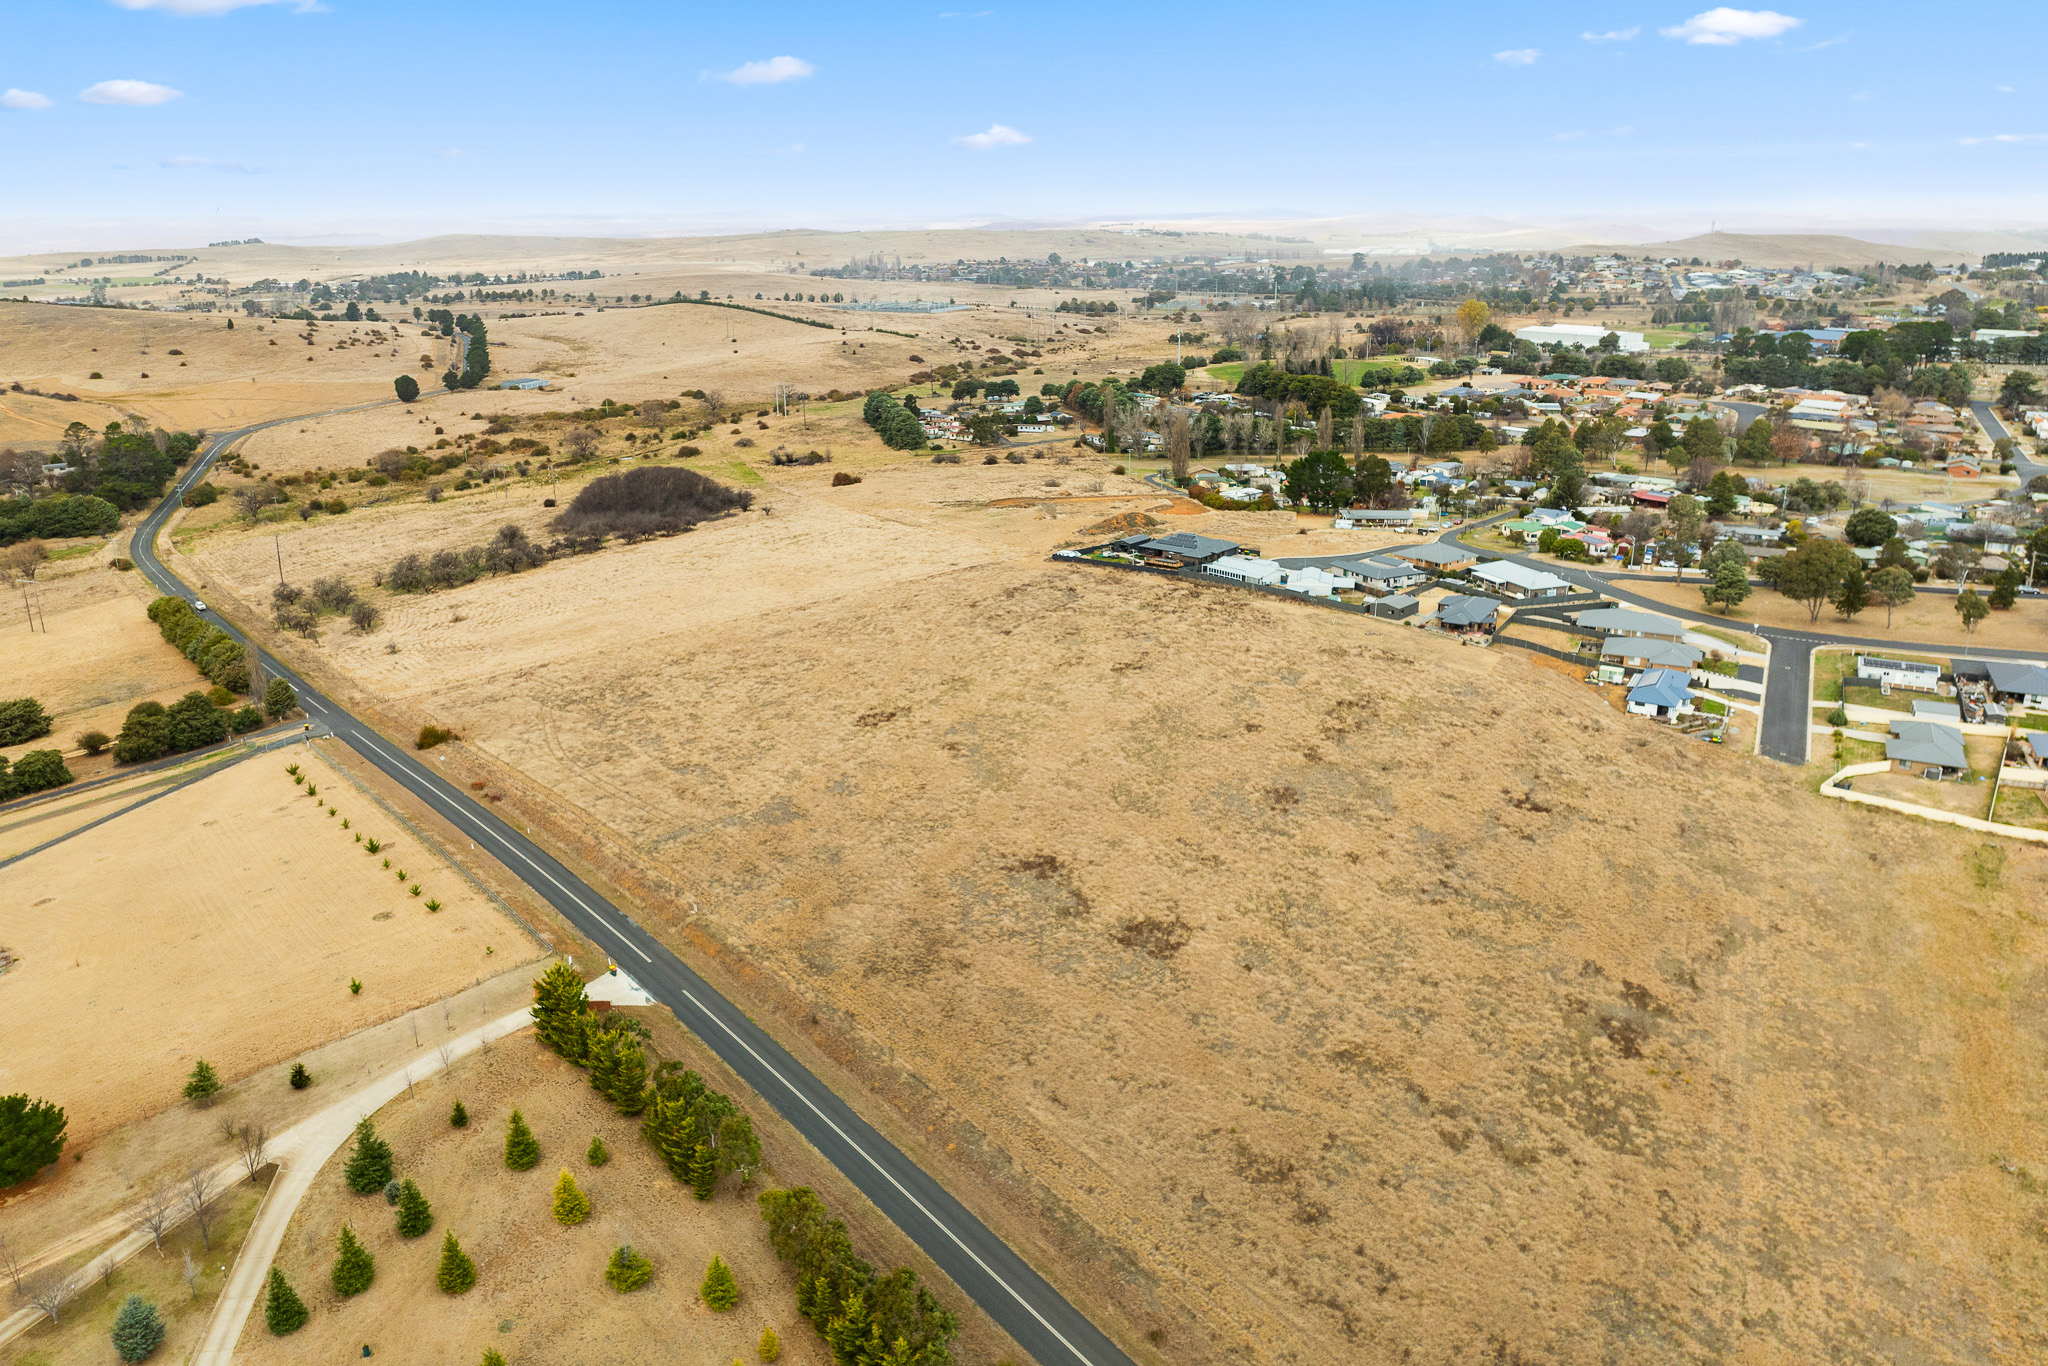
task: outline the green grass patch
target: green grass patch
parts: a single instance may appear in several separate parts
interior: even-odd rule
[[[51,563],[95,554],[104,547],[104,543],[99,544],[83,544],[68,547],[49,553],[46,558]]]
[[[2027,714],[2009,718],[2012,724],[2021,729],[2048,731],[2048,715]]]
[[[1204,373],[1215,379],[1223,381],[1234,387],[1242,378],[1246,366],[1241,362],[1230,362],[1208,366]]]
[[[1738,673],[1738,665],[1733,661],[1704,659],[1695,667],[1703,671],[1726,677],[1736,677]]]
[[[1688,630],[1720,641],[1741,650],[1755,652],[1759,643],[1756,638],[1731,631],[1694,624],[1688,624]]]
[[[736,482],[745,485],[762,485],[765,481],[759,471],[743,460],[734,460],[727,466]]]
[[[1876,685],[1858,683],[1846,678],[1840,686],[1842,701],[1849,705],[1861,706],[1908,714],[1912,712],[1912,695],[1897,689],[1889,696],[1885,696]]]
[[[1706,714],[1724,717],[1728,715],[1728,708],[1726,704],[1720,701],[1708,698],[1694,697],[1694,706],[1696,711]]]

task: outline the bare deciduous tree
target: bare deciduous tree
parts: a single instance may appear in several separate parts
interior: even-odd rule
[[[664,424],[668,410],[665,401],[657,399],[647,399],[637,405],[636,412],[641,421],[648,426],[658,428]]]
[[[184,1249],[183,1254],[183,1260],[182,1277],[187,1285],[189,1294],[196,1299],[198,1282],[201,1274],[201,1270],[191,1257],[189,1249]]]
[[[437,1048],[437,1054],[444,1072],[451,1068],[454,1054],[451,1045],[444,1043]]]
[[[203,1249],[210,1251],[210,1230],[216,1216],[211,1203],[218,1191],[219,1177],[210,1169],[195,1166],[187,1173],[184,1197],[185,1208],[201,1231]]]
[[[283,501],[284,495],[277,487],[266,481],[260,481],[235,491],[235,502],[241,515],[253,523],[265,508]]]
[[[267,1127],[261,1124],[253,1125],[243,1124],[237,1134],[238,1152],[249,1177],[253,1180],[257,1173],[267,1163]]]
[[[564,433],[561,439],[562,447],[578,460],[588,459],[598,444],[599,435],[592,427],[580,426],[571,429]]]
[[[165,1231],[176,1221],[179,1199],[172,1185],[159,1175],[151,1178],[146,1186],[131,1218],[131,1225],[135,1230],[148,1233],[157,1249],[161,1253],[161,1239]]]
[[[223,1141],[228,1142],[235,1141],[240,1127],[236,1117],[223,1111],[216,1113],[216,1125]]]
[[[59,1310],[75,1295],[79,1282],[78,1273],[54,1265],[23,1276],[19,1283],[21,1296],[34,1308],[46,1315],[54,1325],[59,1321]]]
[[[703,400],[708,410],[710,422],[720,422],[725,403],[725,397],[722,391],[715,389],[708,389],[703,391]]]
[[[6,1234],[0,1232],[0,1274],[6,1275],[13,1289],[17,1292],[21,1290],[22,1271],[19,1253],[14,1248]]]

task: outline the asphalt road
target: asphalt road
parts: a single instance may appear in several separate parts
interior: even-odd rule
[[[260,654],[242,633],[209,608],[204,617],[246,644],[269,673],[291,683],[309,717],[485,848],[663,1004],[808,1140],[1042,1366],[1134,1366],[1127,1356],[995,1234],[698,974],[524,834],[438,776],[430,765],[374,731],[275,660]],[[228,444],[264,427],[305,420],[302,415],[216,435],[132,538],[131,555],[139,570],[165,593],[196,597],[154,554],[155,537],[181,499]]]
[[[2014,436],[1997,413],[1992,403],[1986,400],[1971,400],[1970,405],[1986,435],[1994,441]],[[2034,478],[2048,473],[2048,465],[2027,456],[2021,441],[2015,439],[2013,461],[2022,489]]]

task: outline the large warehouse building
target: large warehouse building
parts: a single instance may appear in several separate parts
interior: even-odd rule
[[[1589,350],[1596,349],[1602,337],[1613,331],[1619,340],[1619,350],[1628,353],[1647,352],[1650,348],[1644,334],[1617,330],[1595,325],[1561,323],[1523,327],[1514,332],[1517,338],[1545,346],[1577,344]]]

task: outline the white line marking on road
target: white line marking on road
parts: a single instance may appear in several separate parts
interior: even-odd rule
[[[682,994],[723,1030],[770,1074],[864,1159],[961,1250],[1080,1361],[1092,1366],[1090,1359],[1045,1318],[1038,1310],[992,1268],[947,1225],[939,1219],[893,1175],[802,1092],[785,1078],[742,1037],[685,988]]]

